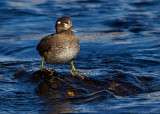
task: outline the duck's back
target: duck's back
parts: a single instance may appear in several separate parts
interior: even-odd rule
[[[68,30],[69,31],[64,31],[58,34],[52,34],[45,37],[41,40],[37,47],[37,51],[38,50],[40,55],[44,57],[46,62],[50,64],[62,64],[70,61],[75,57],[76,57],[79,51],[79,42],[75,35],[70,31]]]

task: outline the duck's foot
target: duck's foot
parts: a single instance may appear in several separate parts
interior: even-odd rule
[[[41,71],[46,71],[50,72],[54,69],[51,68],[41,67]]]
[[[80,76],[83,80],[85,77],[89,77],[88,76],[82,73],[79,73],[75,71],[71,70],[70,69],[70,73],[72,73],[73,77],[75,75]]]

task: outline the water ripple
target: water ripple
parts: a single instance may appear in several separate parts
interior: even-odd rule
[[[137,0],[133,1],[125,0],[116,1],[94,0],[48,0],[28,0],[18,1],[2,0],[0,3],[0,53],[0,89],[0,107],[1,105],[0,113],[72,113],[76,112],[81,113],[105,113],[109,112],[114,113],[159,113],[159,104],[158,100],[160,81],[159,72],[160,66],[160,41],[159,37],[160,25],[160,9],[159,11],[160,2],[156,0],[151,0],[147,1],[143,0]],[[79,38],[81,49],[75,61],[75,66],[78,71],[87,74],[89,77],[83,80],[76,76],[73,77],[69,72],[71,67],[69,63],[54,66],[44,63],[46,67],[54,68],[54,72],[47,73],[39,71],[41,64],[41,58],[36,50],[36,47],[42,37],[55,32],[54,25],[55,21],[62,16],[67,16],[71,17],[73,21],[73,25],[78,31],[75,35]]]

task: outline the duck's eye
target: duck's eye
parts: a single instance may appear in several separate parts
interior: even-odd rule
[[[65,24],[68,24],[68,21],[66,21]]]

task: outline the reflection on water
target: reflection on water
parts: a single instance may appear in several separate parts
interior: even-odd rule
[[[125,0],[115,1],[93,0],[68,0],[55,0],[51,1],[45,0],[32,0],[14,1],[6,0],[0,2],[0,55],[0,108],[1,106],[0,113],[71,113],[76,112],[87,113],[102,113],[106,112],[117,113],[127,113],[131,112],[136,113],[141,113],[145,112],[154,113],[160,113],[159,102],[160,70],[160,40],[159,36],[160,24],[160,12],[159,7],[160,3],[156,0],[144,1],[146,0],[137,0],[133,1]],[[75,61],[75,66],[77,70],[86,74],[89,76],[83,80],[76,76],[73,77],[69,72],[70,68],[70,64],[68,63],[61,65],[50,65],[45,63],[45,67],[54,67],[54,72],[45,72],[39,71],[41,63],[41,59],[36,49],[36,47],[42,37],[43,37],[54,32],[54,23],[60,16],[67,16],[71,17],[73,21],[73,25],[78,31],[76,34],[80,41],[81,49],[79,54]]]

